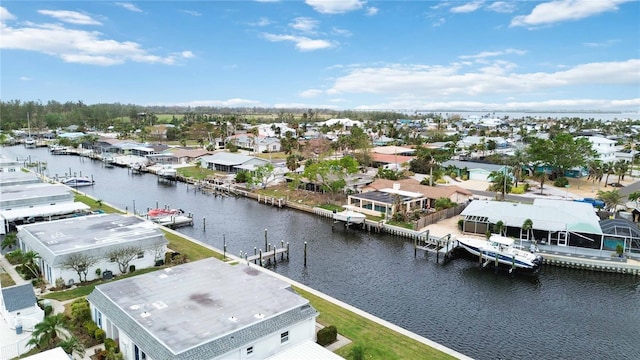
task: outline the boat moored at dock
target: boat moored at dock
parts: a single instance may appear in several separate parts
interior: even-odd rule
[[[68,186],[75,187],[91,186],[95,184],[95,182],[93,179],[86,177],[69,177],[60,180],[61,183]]]
[[[519,249],[514,246],[514,239],[494,234],[487,240],[477,238],[463,237],[457,239],[459,246],[471,254],[480,257],[484,267],[485,266],[492,263],[496,266],[503,265],[511,268],[509,271],[517,270],[537,271],[543,263],[543,259],[541,255]]]

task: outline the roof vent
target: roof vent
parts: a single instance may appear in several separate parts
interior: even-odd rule
[[[140,306],[136,304],[132,305],[130,307],[131,310],[136,310],[140,309]]]
[[[146,311],[145,311],[139,315],[143,318],[149,317],[152,314],[150,313]]]
[[[236,323],[238,322],[238,319],[236,317],[232,316],[229,318],[229,321]]]
[[[261,313],[258,313],[253,316],[257,319],[264,319],[265,315]]]

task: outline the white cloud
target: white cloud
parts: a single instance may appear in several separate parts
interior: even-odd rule
[[[320,13],[327,14],[340,14],[352,11],[361,9],[367,1],[355,0],[305,0],[306,4],[312,7],[316,11]]]
[[[80,25],[103,25],[98,21],[85,14],[78,12],[74,11],[58,10],[37,10],[40,14],[52,17],[63,22]]]
[[[331,31],[332,34],[341,36],[348,37],[352,36],[352,34],[349,30],[337,28],[335,26]]]
[[[379,11],[379,9],[375,7],[368,7],[366,10],[366,15],[368,16],[372,16],[376,15]]]
[[[461,63],[457,63],[445,66],[409,65],[389,65],[381,67],[362,67],[349,70],[346,75],[337,78],[327,94],[386,94],[394,96],[413,96],[427,98],[433,98],[436,93],[444,98],[469,96],[471,97],[492,96],[496,94],[529,95],[554,89],[562,89],[574,86],[621,85],[640,86],[640,59],[632,59],[625,61],[582,64],[562,71],[550,72],[515,73],[506,71],[514,68],[514,64],[506,62],[497,62],[492,66],[473,71]]]
[[[290,27],[301,32],[314,33],[318,25],[318,21],[311,18],[305,17],[297,17],[299,18],[295,18],[293,22],[289,24]]]
[[[329,41],[320,39],[311,39],[303,36],[283,35],[264,33],[263,35],[266,40],[274,42],[287,41],[294,42],[297,49],[301,51],[312,51],[322,49],[330,48],[335,45]]]
[[[180,53],[180,56],[186,59],[191,58],[193,58],[195,55],[190,51],[184,51]]]
[[[4,7],[0,7],[0,22],[4,23],[5,21],[14,20],[17,18],[12,14],[5,8]]]
[[[583,43],[584,46],[598,48],[605,47],[609,47],[619,42],[620,42],[620,40],[612,39],[611,40],[607,40],[602,42],[587,42]]]
[[[510,26],[514,27],[521,26],[532,27],[553,24],[558,22],[582,19],[605,12],[618,10],[617,5],[632,0],[610,0],[606,1],[598,0],[556,0],[554,1],[539,4],[532,10],[530,14],[517,16],[512,19]]]
[[[299,93],[299,96],[308,98],[315,97],[322,94],[323,92],[322,90],[316,89],[309,89]]]
[[[2,40],[0,48],[30,51],[47,54],[71,63],[79,63],[106,66],[131,62],[169,64],[175,64],[180,59],[185,59],[194,55],[189,51],[165,56],[152,55],[138,43],[129,41],[120,41],[108,39],[101,32],[70,29],[58,24],[37,24],[29,23],[23,27],[16,28],[4,25],[0,29]]]
[[[514,3],[505,2],[501,1],[496,1],[498,2],[494,2],[488,6],[486,8],[492,11],[500,13],[511,13],[515,11],[516,7]]]
[[[196,11],[190,10],[179,10],[182,12],[186,14],[191,15],[197,17],[202,16],[202,13]]]
[[[134,12],[142,12],[142,10],[135,5],[130,3],[117,2],[115,4],[127,10]]]
[[[262,27],[267,26],[273,23],[270,19],[263,17],[256,22],[249,23],[250,26],[255,26]]]
[[[477,54],[471,55],[464,55],[458,57],[464,59],[480,59],[505,55],[511,54],[522,55],[526,54],[526,51],[517,49],[507,49],[499,51],[487,51],[481,52]]]
[[[483,4],[484,2],[485,1],[481,0],[479,1],[475,1],[451,8],[450,11],[454,13],[469,13],[474,12],[480,8]]]
[[[22,81],[31,81],[32,79],[28,77],[24,76],[20,76],[22,77],[18,78]]]

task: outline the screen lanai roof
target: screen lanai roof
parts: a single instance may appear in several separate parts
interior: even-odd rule
[[[4,203],[12,201],[34,199],[39,198],[46,199],[50,197],[57,197],[61,196],[67,198],[73,199],[73,194],[69,187],[61,184],[37,183],[25,184],[9,186],[4,186],[0,187],[0,203]]]
[[[318,314],[305,299],[291,291],[289,284],[266,273],[245,265],[232,266],[215,259],[206,259],[98,286],[87,298],[110,319],[153,359],[194,359],[215,358],[301,321],[312,318]]]
[[[53,205],[48,204],[44,205],[38,205],[30,207],[26,207],[9,210],[0,210],[0,216],[7,221],[13,221],[17,219],[22,219],[30,217],[45,217],[66,214],[80,211],[89,210],[90,206],[80,202],[67,202]]]
[[[132,216],[126,216],[119,214],[99,214],[18,226],[18,238],[27,243],[46,261],[52,265],[60,265],[69,254],[81,252],[96,257],[105,256],[105,252],[112,249],[129,246],[138,246],[144,249],[168,243],[158,226],[150,221]]]
[[[570,201],[541,199],[545,201],[535,199],[533,204],[527,204],[493,201],[475,200],[470,203],[460,215],[469,216],[486,217],[490,223],[496,223],[501,220],[506,226],[521,227],[526,219],[532,219],[534,229],[550,231],[568,231],[595,234],[602,234],[598,218],[591,204]]]

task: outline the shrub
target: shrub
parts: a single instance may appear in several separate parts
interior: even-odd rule
[[[64,289],[65,285],[65,282],[63,278],[61,277],[60,277],[55,280],[55,285],[56,289]]]
[[[6,261],[7,260],[10,264],[15,265],[22,263],[23,253],[20,249],[18,249],[5,254]]]
[[[71,319],[74,324],[84,324],[89,321],[91,321],[91,312],[89,304],[86,299],[79,299],[74,301],[71,305]]]
[[[97,328],[94,333],[94,337],[97,341],[102,342],[104,342],[105,341],[106,333],[103,329]]]
[[[466,181],[470,178],[467,177],[469,176],[465,174],[461,176],[461,180]]]
[[[116,351],[116,341],[110,338],[106,338],[104,341],[105,349],[106,350],[111,352],[112,351]]]
[[[96,323],[91,320],[90,320],[83,322],[83,326],[87,331],[87,333],[91,335],[93,337],[95,337],[95,331],[99,329]]]
[[[567,178],[565,177],[557,177],[554,182],[554,186],[559,187],[564,187],[568,185],[569,183]]]
[[[448,175],[452,178],[455,179],[457,177],[457,173],[454,171],[453,171]]]
[[[317,332],[317,342],[319,345],[324,346],[328,345],[336,341],[337,339],[337,328],[333,325],[329,326],[328,326],[321,329]]]
[[[524,194],[525,192],[525,190],[523,186],[520,186],[516,187],[512,187],[511,192],[513,194]]]
[[[50,305],[46,305],[44,308],[44,313],[45,317],[50,315],[53,311],[53,307]]]
[[[458,223],[458,228],[459,230],[463,230],[464,223],[464,219],[459,219],[457,225]]]
[[[135,272],[136,267],[134,266],[136,265],[130,265],[129,267],[129,271],[130,273]]]

